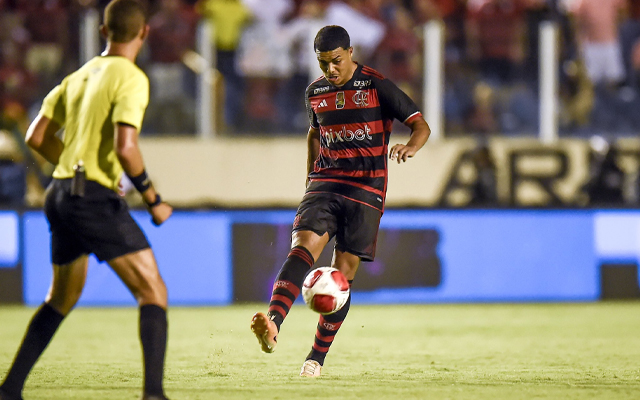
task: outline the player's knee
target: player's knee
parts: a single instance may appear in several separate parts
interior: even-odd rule
[[[356,273],[360,264],[360,259],[358,256],[345,252],[338,252],[334,257],[332,266],[338,269],[350,280],[354,279]]]

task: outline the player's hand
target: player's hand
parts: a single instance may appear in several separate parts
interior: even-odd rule
[[[389,158],[392,160],[397,160],[398,165],[401,161],[406,162],[408,158],[412,157],[417,153],[417,149],[414,147],[401,144],[395,144],[391,149],[389,153]]]
[[[151,215],[153,224],[157,226],[161,225],[164,222],[172,215],[173,209],[169,204],[165,202],[160,202],[162,203],[156,205],[152,207],[148,207],[148,210]]]

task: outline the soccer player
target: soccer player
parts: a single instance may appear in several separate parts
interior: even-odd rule
[[[307,89],[305,95],[310,124],[308,135],[307,189],[294,218],[291,250],[275,281],[267,315],[258,312],[252,317],[251,328],[265,353],[275,352],[280,327],[299,294],[304,278],[331,238],[336,237],[332,266],[340,270],[351,284],[361,261],[373,261],[379,224],[383,212],[387,183],[387,158],[404,162],[422,148],[431,133],[429,127],[415,103],[394,84],[375,70],[352,60],[353,49],[350,45],[350,37],[344,28],[334,25],[323,27],[315,36],[314,47],[323,76],[314,81]],[[350,297],[345,306],[335,314],[320,316],[313,345],[302,367],[300,376],[319,377],[325,357],[349,309]],[[411,139],[405,144],[396,144],[388,149],[392,123],[395,118],[411,128]]]
[[[144,385],[142,400],[164,400],[163,375],[167,336],[167,291],[149,244],[143,232],[130,215],[125,201],[117,193],[123,170],[141,194],[155,225],[162,224],[172,213],[171,206],[163,202],[148,178],[137,140],[149,96],[149,78],[133,63],[149,33],[145,8],[137,0],[113,0],[106,7],[101,32],[107,40],[105,51],[68,76],[47,95],[39,113],[28,129],[26,143],[55,165],[52,182],[47,192],[44,209],[50,226],[53,280],[45,300],[32,319],[13,363],[0,389],[0,400],[20,400],[27,376],[63,321],[78,301],[85,283],[89,254],[93,253],[101,261],[106,261],[129,289],[139,305],[139,330],[144,362]],[[56,134],[63,126],[64,132],[62,141]]]

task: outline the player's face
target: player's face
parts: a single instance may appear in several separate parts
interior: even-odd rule
[[[342,47],[330,51],[322,52],[316,52],[316,54],[321,70],[328,81],[335,86],[340,87],[349,81],[353,75],[355,69],[352,57],[353,48],[345,49],[341,48]]]

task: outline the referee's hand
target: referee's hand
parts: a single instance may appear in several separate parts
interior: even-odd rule
[[[148,207],[148,210],[151,215],[154,225],[158,226],[165,222],[168,218],[172,215],[173,209],[167,202],[162,202],[152,207]]]

